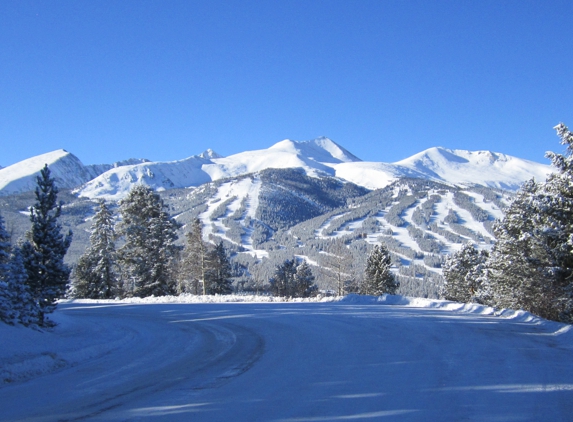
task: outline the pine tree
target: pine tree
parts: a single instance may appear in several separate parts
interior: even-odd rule
[[[208,263],[209,261],[209,268],[206,275],[207,294],[229,294],[232,292],[231,267],[228,257],[222,242],[220,242],[209,254]]]
[[[303,260],[301,264],[297,266],[295,275],[294,276],[294,288],[293,297],[309,297],[314,296],[318,292],[318,288],[314,282],[315,278],[310,267],[306,261],[307,260]]]
[[[200,292],[204,295],[207,294],[207,287],[205,282],[208,264],[208,248],[203,238],[201,220],[195,219],[191,225],[190,229],[186,234],[186,244],[182,254],[182,261],[179,269],[177,293],[182,293],[186,292],[196,294]]]
[[[5,229],[3,217],[0,214],[0,320],[9,323],[14,323],[16,313],[13,307],[13,296],[9,286],[10,270],[11,272],[10,263],[11,245],[9,236]]]
[[[271,292],[276,296],[283,297],[290,297],[294,296],[293,287],[295,283],[296,265],[296,259],[289,260],[287,259],[282,264],[277,266],[273,277],[269,280]]]
[[[26,283],[28,275],[24,263],[22,254],[20,248],[14,247],[12,251],[12,255],[10,260],[9,273],[9,277],[7,283],[12,296],[12,306],[15,313],[14,317],[16,318],[18,322],[26,326],[35,325],[41,325],[42,322],[39,320],[40,310],[36,302],[32,296]]]
[[[27,239],[22,248],[24,263],[27,273],[27,282],[32,296],[40,308],[39,317],[39,325],[46,325],[45,315],[55,310],[57,305],[56,301],[65,294],[69,280],[70,269],[64,262],[64,257],[70,245],[72,238],[71,230],[65,237],[60,233],[61,229],[58,219],[61,214],[62,203],[58,204],[57,199],[58,189],[50,175],[50,170],[46,164],[37,178],[37,186],[35,191],[36,201],[31,209],[30,218],[32,226],[27,235]]]
[[[472,301],[476,301],[476,296],[479,290],[486,261],[489,255],[486,251],[478,251],[471,243],[467,243],[458,251],[447,257],[443,267],[443,275],[445,280],[443,288],[442,295],[445,299],[455,301],[467,303]]]
[[[391,259],[389,251],[382,245],[377,245],[367,259],[367,263],[365,271],[365,277],[361,289],[361,294],[379,296],[386,293],[391,294],[396,294],[399,284],[390,270],[391,266]]]
[[[143,185],[137,185],[130,192],[127,197],[120,202],[120,209],[122,220],[118,226],[118,234],[124,237],[125,243],[118,251],[118,260],[122,270],[122,277],[124,281],[124,290],[128,296],[144,297],[153,295],[160,296],[174,293],[174,274],[172,260],[177,256],[179,248],[174,243],[178,237],[176,232],[179,226],[177,222],[168,215],[165,204],[161,198],[149,188]]]
[[[526,310],[546,318],[568,322],[573,320],[573,149],[573,136],[565,125],[561,124],[555,127],[562,142],[567,148],[567,155],[551,153],[547,154],[557,169],[544,183],[528,182],[523,186],[506,212],[505,217],[493,227],[497,240],[487,264],[487,279],[484,285],[490,293],[490,304],[494,306]]]
[[[90,239],[90,245],[86,251],[79,259],[73,273],[72,296],[81,298],[106,299],[121,296],[121,290],[119,286],[117,260],[117,256],[115,248],[115,232],[112,212],[104,201],[100,201],[99,209],[94,218],[94,226]]]

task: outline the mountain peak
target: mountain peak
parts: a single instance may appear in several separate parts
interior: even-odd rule
[[[34,191],[36,184],[36,178],[44,166],[48,165],[52,175],[60,188],[72,188],[86,182],[92,178],[92,176],[78,158],[64,149],[59,149],[53,151],[29,158],[1,169],[0,172],[0,189],[1,195],[7,195],[27,191]]]
[[[202,153],[198,155],[198,157],[206,159],[211,159],[224,158],[223,156],[217,153],[211,149],[207,149]]]
[[[279,150],[310,158],[318,162],[325,163],[355,162],[361,160],[345,149],[327,137],[320,137],[315,139],[306,141],[297,141],[286,139],[277,143],[269,148],[271,150]]]

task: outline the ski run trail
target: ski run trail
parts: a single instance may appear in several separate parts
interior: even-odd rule
[[[573,421],[573,333],[568,325],[549,322],[522,311],[497,311],[482,306],[396,296],[366,297],[351,295],[339,300],[273,302],[274,298],[202,298],[192,297],[115,301],[62,301],[53,317],[59,326],[46,332],[0,324],[0,421],[275,421],[288,422],[327,421]]]

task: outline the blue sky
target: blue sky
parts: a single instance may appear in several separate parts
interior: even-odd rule
[[[573,36],[571,32],[572,1],[483,0],[475,1],[310,0],[206,1],[145,0],[51,1],[3,0],[0,5],[0,165],[5,166],[34,155],[65,147],[87,164],[107,163],[132,157],[175,161],[211,148],[223,155],[268,147],[283,139],[307,140],[326,135],[364,160],[394,162],[433,146],[474,150],[486,149],[546,163],[545,150],[563,151],[552,127],[561,121],[573,127]]]

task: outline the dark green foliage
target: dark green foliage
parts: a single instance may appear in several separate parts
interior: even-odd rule
[[[412,195],[406,195],[401,197],[397,203],[391,207],[384,217],[389,223],[397,227],[401,227],[407,223],[401,218],[401,214],[408,208],[412,206],[417,202],[417,198]]]
[[[202,225],[200,219],[195,219],[190,225],[189,229],[186,233],[186,244],[181,256],[181,260],[177,275],[178,281],[176,289],[177,293],[207,294],[206,284],[204,283],[208,266],[208,247],[203,238]]]
[[[137,185],[132,189],[127,197],[119,203],[122,220],[119,225],[118,234],[124,238],[125,243],[118,251],[118,261],[122,270],[122,278],[125,284],[124,291],[127,296],[133,296],[144,297],[153,295],[158,296],[174,293],[174,278],[172,260],[177,257],[179,248],[174,244],[178,237],[176,232],[179,226],[168,214],[163,200],[147,186]]]
[[[481,222],[487,221],[490,217],[488,212],[479,207],[473,202],[473,198],[458,191],[454,192],[454,203],[461,208],[465,209],[470,212],[472,216],[476,221]]]
[[[270,292],[276,296],[287,297],[308,297],[317,294],[317,288],[314,282],[315,278],[309,266],[304,260],[299,266],[294,258],[285,260],[282,265],[276,267],[274,275],[270,280]]]
[[[93,229],[90,238],[90,245],[78,261],[74,269],[71,296],[78,298],[107,299],[123,295],[119,283],[119,269],[117,265],[117,255],[115,247],[115,232],[112,212],[105,202],[101,201],[99,205],[99,209],[95,216]]]
[[[294,279],[296,271],[296,259],[286,259],[282,265],[277,266],[273,277],[269,280],[270,284],[270,290],[273,295],[281,297],[292,296],[293,294]]]
[[[46,325],[45,315],[54,311],[57,305],[57,299],[63,297],[66,291],[69,280],[70,269],[64,262],[64,257],[70,245],[72,237],[71,230],[66,237],[60,233],[61,229],[58,219],[61,214],[61,204],[57,203],[58,189],[54,183],[54,179],[50,177],[50,171],[47,165],[41,170],[41,175],[37,177],[37,187],[35,191],[36,201],[30,211],[30,219],[32,226],[27,235],[27,239],[22,248],[24,263],[27,273],[27,283],[33,298],[39,306],[39,325]]]
[[[314,284],[315,278],[310,267],[304,259],[303,261],[296,269],[294,281],[293,296],[296,297],[310,297],[316,295],[318,290],[316,285]]]
[[[507,210],[505,217],[493,226],[497,240],[487,264],[487,274],[480,293],[483,300],[495,306],[527,310],[545,318],[571,323],[573,319],[573,251],[571,242],[573,238],[573,135],[565,125],[559,124],[556,128],[562,144],[567,148],[566,155],[551,153],[547,154],[557,171],[549,176],[546,182],[538,183],[533,180],[524,184]]]
[[[379,296],[386,293],[391,294],[396,294],[399,284],[390,270],[391,264],[390,252],[383,246],[377,245],[369,256],[367,262],[364,280],[361,287],[361,294]]]
[[[357,197],[366,194],[369,190],[350,183],[344,183],[334,178],[312,178],[306,175],[302,169],[269,169],[261,172],[261,179],[264,183],[259,198],[260,206],[255,217],[273,229],[287,228],[301,222],[317,216],[338,207],[345,206],[348,198]]]
[[[230,294],[232,291],[232,276],[231,265],[222,241],[216,245],[214,249],[209,252],[207,257],[208,263],[208,270],[206,271],[205,280],[207,294]]]
[[[443,276],[445,280],[443,287],[442,295],[445,299],[460,302],[467,302],[478,301],[477,294],[481,287],[485,270],[485,265],[489,255],[487,251],[478,251],[471,243],[467,243],[458,251],[447,257],[443,266]]]

